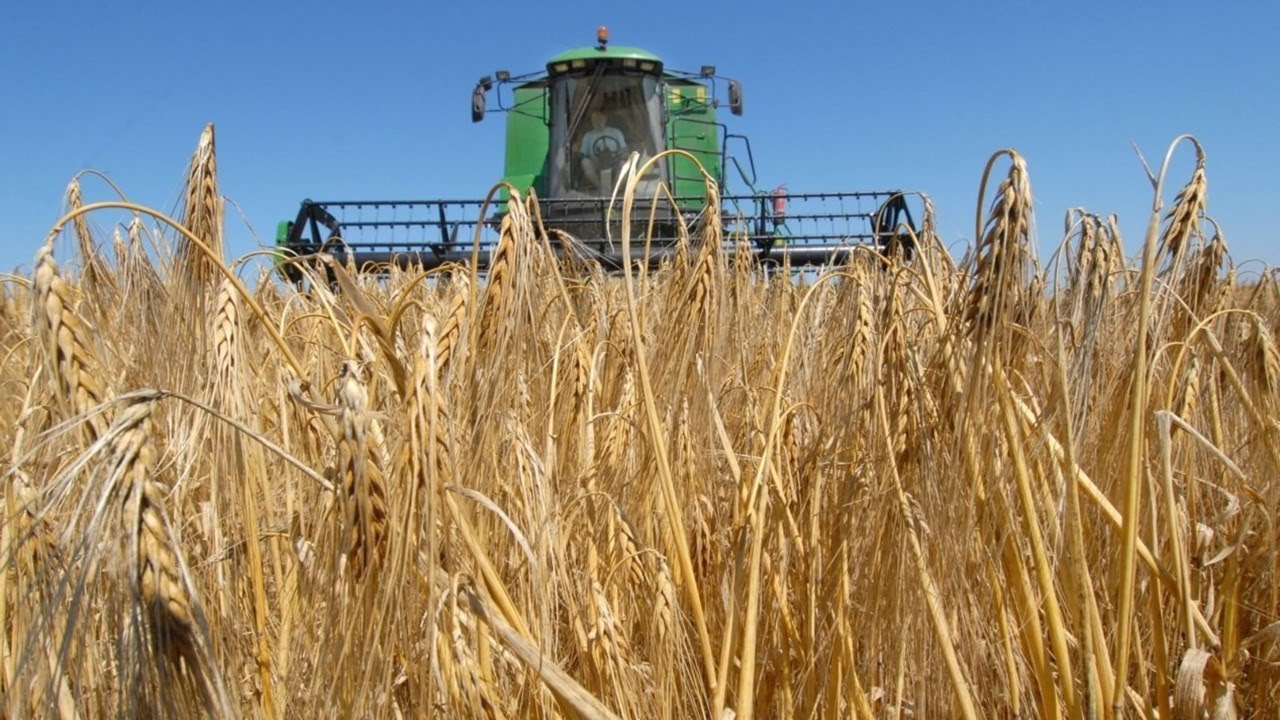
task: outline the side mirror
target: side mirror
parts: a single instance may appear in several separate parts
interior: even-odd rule
[[[743,113],[743,97],[741,84],[738,80],[730,79],[728,88],[729,104],[731,113],[736,116],[741,116]]]
[[[479,122],[483,120],[486,109],[486,104],[485,91],[483,85],[477,85],[473,91],[471,101],[471,116],[472,122]]]

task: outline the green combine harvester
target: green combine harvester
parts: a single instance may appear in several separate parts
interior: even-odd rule
[[[788,193],[782,186],[760,191],[748,138],[732,132],[722,120],[722,109],[735,116],[743,113],[743,92],[738,80],[721,77],[711,65],[695,73],[668,69],[657,55],[635,47],[609,46],[607,29],[601,27],[595,46],[573,49],[551,58],[542,71],[516,76],[502,69],[479,80],[471,96],[471,119],[478,123],[494,111],[507,114],[504,181],[523,194],[536,193],[545,225],[560,240],[612,270],[627,266],[619,244],[621,213],[611,197],[623,167],[634,152],[643,162],[667,150],[680,150],[655,163],[638,182],[633,209],[633,237],[651,235],[650,246],[633,248],[633,255],[655,264],[670,254],[683,226],[694,238],[706,215],[705,181],[698,164],[717,181],[721,194],[720,210],[726,243],[750,242],[760,260],[801,266],[838,262],[856,246],[884,248],[907,237],[904,228],[915,229],[904,195],[900,191]],[[295,220],[280,222],[276,238],[284,256],[304,258],[321,252],[374,273],[393,264],[438,267],[447,263],[470,264],[474,239],[479,234],[483,270],[505,209],[505,193],[487,207],[484,200],[303,201]],[[295,281],[303,278],[293,263],[283,265]],[[489,94],[495,94],[497,109],[487,109]]]

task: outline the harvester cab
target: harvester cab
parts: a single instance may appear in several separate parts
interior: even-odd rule
[[[643,163],[668,148],[687,151],[723,188],[725,160],[735,139],[746,153],[747,165],[739,164],[741,182],[754,191],[749,146],[744,136],[733,135],[715,118],[721,103],[717,92],[727,83],[732,114],[742,114],[742,93],[738,81],[717,76],[714,66],[704,66],[698,74],[666,69],[660,57],[635,47],[609,46],[607,29],[599,28],[596,45],[567,51],[548,60],[544,71],[516,77],[503,70],[480,79],[472,95],[472,120],[484,120],[489,90],[496,90],[497,111],[507,114],[507,148],[505,180],[518,188],[532,188],[539,197],[558,201],[610,196],[623,161],[634,151]],[[691,158],[677,155],[653,166],[637,187],[637,196],[652,197],[659,183],[665,183],[676,196],[701,196],[704,178]]]
[[[628,264],[612,241],[620,235],[619,213],[611,211],[612,196],[626,162],[634,153],[646,169],[637,182],[632,218],[641,218],[632,233],[648,237],[647,260],[654,264],[670,253],[678,236],[706,218],[706,174],[716,181],[720,194],[721,220],[727,242],[749,241],[762,260],[808,265],[837,261],[857,246],[886,246],[914,223],[903,194],[897,191],[789,193],[782,186],[758,192],[755,165],[747,137],[730,131],[721,113],[743,114],[742,85],[708,65],[693,73],[667,68],[660,57],[640,48],[610,45],[607,29],[601,27],[595,45],[573,49],[552,57],[541,70],[516,76],[503,69],[479,79],[469,99],[474,123],[501,112],[507,118],[503,182],[523,194],[536,193],[545,226],[577,240],[575,252],[590,251],[603,266],[614,270]],[[279,224],[277,240],[285,256],[305,256],[322,252],[374,271],[394,263],[414,263],[429,268],[452,262],[470,263],[473,239],[478,236],[485,251],[493,244],[507,197],[505,189],[497,204],[480,200],[304,201],[295,220]]]

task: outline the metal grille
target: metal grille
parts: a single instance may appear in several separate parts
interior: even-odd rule
[[[391,263],[418,264],[430,268],[449,262],[469,263],[474,240],[479,235],[482,264],[495,243],[506,203],[496,201],[487,206],[480,200],[334,201],[318,202],[305,200],[283,246],[301,256],[324,251],[342,262],[351,260],[358,266],[384,266]],[[721,197],[721,219],[726,243],[750,242],[762,259],[781,259],[784,254],[796,265],[825,263],[856,245],[885,244],[901,224],[914,225],[901,193],[886,191],[732,196]],[[539,200],[544,224],[580,240],[576,247],[595,253],[605,265],[620,267],[621,207],[607,198],[561,198]],[[633,238],[644,238],[652,226],[651,258],[657,261],[678,238],[682,228],[696,241],[706,216],[704,198],[637,199],[631,212]]]

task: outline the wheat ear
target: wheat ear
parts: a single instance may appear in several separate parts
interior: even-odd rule
[[[1167,223],[1159,241],[1160,252],[1168,256],[1171,262],[1175,262],[1183,253],[1200,217],[1206,205],[1207,183],[1203,151],[1197,146],[1197,164],[1189,181],[1180,189],[1166,218]]]
[[[69,415],[88,414],[85,423],[92,440],[105,434],[109,422],[96,411],[104,399],[104,391],[98,380],[100,368],[92,349],[89,329],[75,311],[72,289],[60,274],[50,240],[39,250],[35,258],[33,317],[34,331],[44,351],[46,366],[56,381],[59,401]]]
[[[449,308],[442,323],[439,328],[435,346],[437,371],[442,377],[450,362],[461,339],[461,332],[466,320],[467,310],[467,301],[469,294],[464,276],[459,276],[460,286],[454,289],[450,302]]]
[[[981,239],[978,245],[976,267],[964,314],[972,329],[986,331],[1003,326],[1012,316],[1022,298],[1022,285],[1027,269],[1026,254],[1031,222],[1031,189],[1025,162],[1016,151],[1009,149],[994,154],[989,161],[983,180],[984,187],[992,166],[1001,155],[1009,155],[1011,163],[1008,175],[1001,183],[983,232],[976,233]]]
[[[144,401],[128,405],[120,414],[112,428],[110,470],[112,476],[121,482],[124,493],[124,516],[129,557],[133,563],[132,577],[153,622],[152,628],[157,645],[183,649],[192,646],[195,632],[192,599],[180,577],[178,559],[170,539],[170,527],[164,509],[165,487],[152,476],[154,461],[151,418],[154,402]]]
[[[338,399],[340,411],[340,435],[338,440],[341,504],[340,530],[342,539],[341,553],[352,563],[354,575],[360,576],[379,560],[385,542],[387,517],[385,486],[378,455],[378,446],[371,431],[371,420],[368,410],[368,393],[359,363],[352,360],[344,363]]]
[[[82,263],[82,285],[92,292],[99,292],[105,289],[110,289],[112,278],[97,249],[97,245],[85,214],[78,214],[73,221],[73,232]],[[84,206],[83,197],[78,177],[69,183],[66,194],[69,211],[75,212]],[[102,300],[107,300],[105,295]]]
[[[193,235],[201,240],[218,257],[223,256],[222,217],[222,201],[218,191],[214,126],[209,123],[203,130],[189,167],[186,184],[182,222]],[[215,275],[216,271],[211,265],[211,260],[182,239],[178,248],[178,265],[187,282],[208,283]]]
[[[500,229],[500,237],[491,259],[488,282],[480,310],[475,357],[490,357],[497,346],[502,333],[499,327],[513,301],[517,256],[517,244],[516,235],[521,225],[527,225],[527,220],[519,210],[522,204],[512,201],[513,212],[503,218]]]

